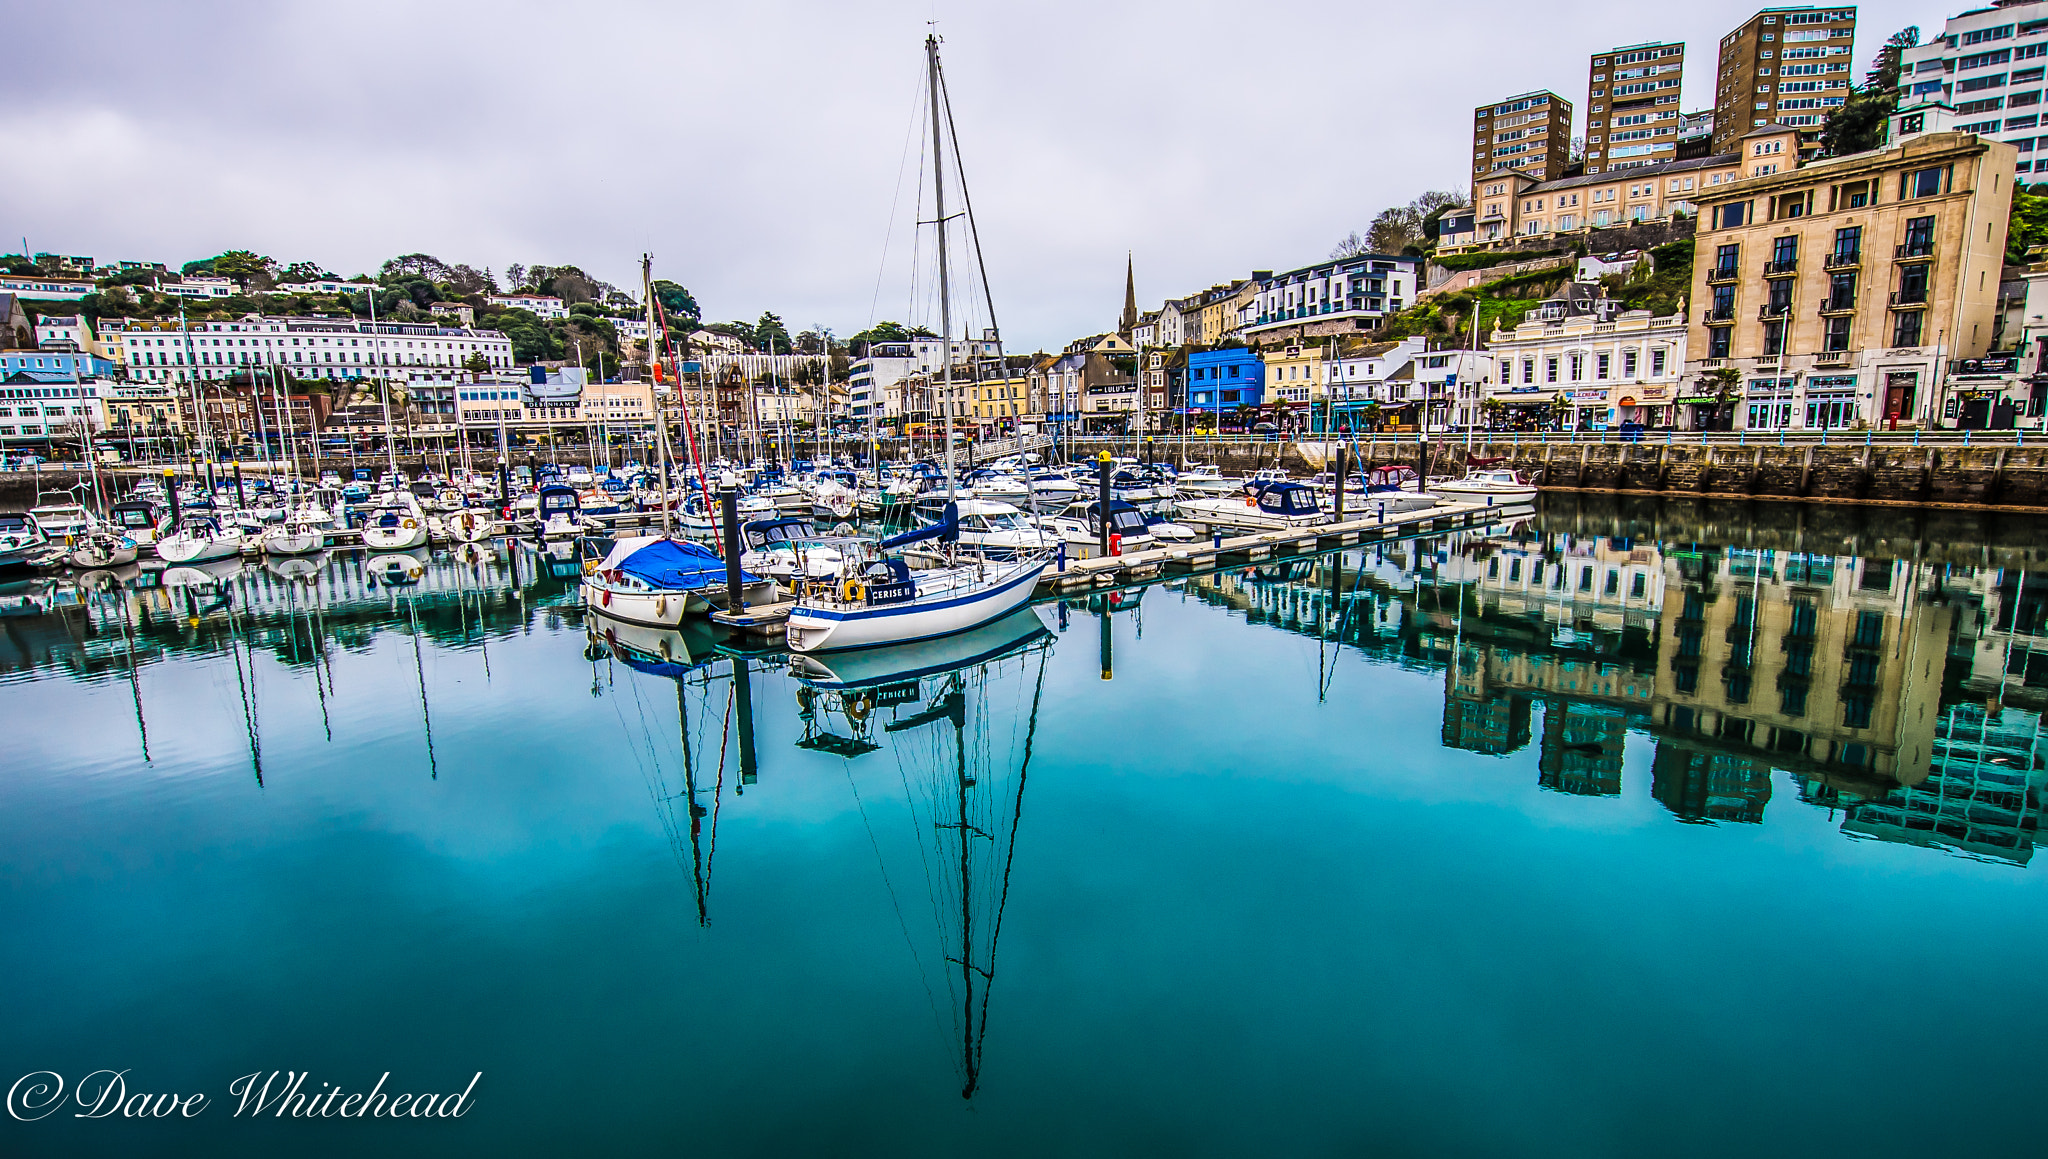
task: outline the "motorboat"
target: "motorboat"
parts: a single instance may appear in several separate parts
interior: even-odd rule
[[[1367,469],[1346,478],[1343,507],[1346,518],[1381,517],[1440,506],[1443,500],[1422,488],[1420,478],[1413,468],[1396,463]],[[1311,480],[1311,484],[1326,500],[1335,495],[1335,476],[1325,472]]]
[[[94,520],[82,505],[74,502],[35,505],[28,514],[51,540],[60,543],[69,543],[93,529]]]
[[[182,516],[176,529],[154,543],[158,556],[168,563],[183,564],[222,559],[239,555],[247,540],[241,527],[232,521],[224,521],[214,514],[201,510]]]
[[[840,553],[833,547],[817,543],[809,520],[795,516],[746,522],[740,528],[742,543],[741,565],[746,571],[767,576],[792,591],[797,590],[805,578],[826,578],[837,574],[841,560]]]
[[[114,504],[108,509],[106,522],[111,528],[132,539],[140,546],[152,545],[158,537],[161,517],[159,505],[147,499],[135,498]]]
[[[1538,488],[1513,469],[1495,467],[1470,471],[1460,479],[1441,478],[1431,480],[1427,489],[1434,495],[1456,502],[1475,502],[1502,506],[1534,503]]]
[[[24,512],[0,512],[0,569],[27,565],[49,546],[49,537],[37,523]]]
[[[1179,518],[1184,522],[1213,529],[1240,531],[1263,531],[1315,525],[1328,519],[1319,503],[1314,489],[1303,483],[1288,481],[1255,482],[1246,480],[1242,499],[1213,498],[1184,501],[1178,505]]]
[[[1010,503],[983,499],[961,499],[955,503],[955,514],[958,521],[958,543],[962,548],[991,558],[1002,559],[1048,552],[1058,548],[1059,532],[1032,524],[1031,517]]]
[[[364,544],[374,551],[403,551],[422,546],[428,542],[429,532],[426,514],[420,508],[418,498],[408,491],[401,490],[385,493],[369,510],[361,531]]]
[[[1092,558],[1102,555],[1102,516],[1100,500],[1076,501],[1057,513],[1039,517],[1039,526],[1057,536],[1071,556],[1078,558]],[[1109,555],[1154,547],[1154,536],[1145,514],[1136,505],[1126,501],[1112,499],[1109,508]]]
[[[787,644],[797,652],[823,652],[911,642],[963,632],[1002,617],[1026,604],[1051,557],[1042,553],[1001,561],[975,556],[889,554],[890,550],[932,540],[949,541],[957,535],[957,519],[950,516],[940,523],[880,541],[850,538],[826,538],[842,555],[840,574],[827,580],[808,580],[787,620]],[[912,562],[927,564],[914,570]]]
[[[585,606],[596,613],[631,623],[668,628],[676,627],[686,615],[706,613],[727,604],[727,563],[703,544],[654,535],[618,538],[607,555],[582,577],[581,593]],[[779,593],[773,581],[742,569],[742,599],[751,604],[772,603]]]
[[[538,492],[535,518],[537,534],[544,540],[566,540],[582,534],[585,529],[579,494],[572,487],[558,485],[546,485]]]

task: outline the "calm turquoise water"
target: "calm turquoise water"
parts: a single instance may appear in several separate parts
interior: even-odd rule
[[[367,587],[359,558],[327,559],[310,585],[262,570],[88,589],[44,582],[0,588],[0,929],[0,1079],[125,1068],[128,1092],[205,1092],[211,1105],[192,1120],[0,1119],[0,1152],[16,1155],[154,1154],[1615,1155],[2026,1153],[2038,1146],[2044,877],[2030,862],[2047,779],[2038,735],[2048,574],[1995,543],[1812,535],[1779,512],[1638,520],[1571,511],[1522,527],[1047,606],[948,655],[868,659],[801,681],[782,657],[733,658],[697,636],[594,635],[542,559],[438,557],[418,587]],[[466,1115],[442,1122],[236,1117],[233,1079],[288,1068],[351,1091],[458,1092],[480,1071]]]

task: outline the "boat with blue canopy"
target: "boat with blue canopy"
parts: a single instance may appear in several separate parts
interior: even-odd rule
[[[581,587],[585,606],[599,614],[637,624],[673,628],[687,615],[702,615],[727,604],[727,574],[725,561],[702,544],[656,536],[618,538],[605,557],[585,574]],[[742,570],[742,598],[752,604],[771,602],[777,597],[773,581]]]

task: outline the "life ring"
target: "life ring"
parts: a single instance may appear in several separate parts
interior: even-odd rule
[[[1256,507],[1256,496],[1248,493],[1245,497],[1245,504],[1249,507]]]
[[[415,529],[417,525],[416,521],[410,518],[406,518],[402,523],[402,527],[407,530]]]
[[[864,695],[855,698],[847,702],[845,707],[848,718],[856,722],[865,720],[869,714],[872,706],[869,698]]]
[[[866,592],[864,587],[858,579],[850,578],[844,582],[841,594],[844,603],[859,603],[865,599]]]

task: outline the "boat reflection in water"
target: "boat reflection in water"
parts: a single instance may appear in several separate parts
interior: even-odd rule
[[[921,978],[944,978],[951,1019],[949,1040],[958,1047],[962,1099],[971,1099],[979,1089],[991,991],[996,977],[998,949],[1052,636],[1035,610],[1027,608],[971,631],[931,641],[824,656],[792,655],[789,667],[800,683],[796,698],[804,732],[800,747],[852,759],[888,747],[894,752],[919,844],[917,865],[905,860],[892,868],[894,877],[916,876],[927,865],[931,906],[899,907],[899,912],[930,913],[937,928],[911,943]],[[937,941],[936,960],[927,964],[924,948]],[[893,874],[884,856],[885,881]]]

